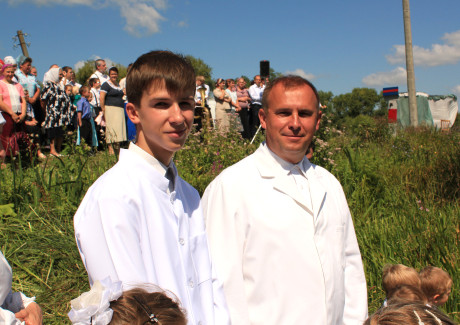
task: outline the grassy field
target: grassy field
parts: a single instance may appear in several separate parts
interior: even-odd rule
[[[351,209],[367,277],[370,314],[379,307],[385,296],[381,288],[381,270],[386,263],[402,263],[419,269],[427,265],[440,266],[452,275],[454,282],[451,298],[443,308],[453,318],[459,319],[459,279],[460,153],[460,134],[457,126],[449,133],[442,133],[429,129],[410,129],[396,132],[384,122],[362,117],[347,121],[339,131],[326,119],[317,139],[314,162],[329,169],[342,183]],[[73,230],[73,216],[88,187],[117,160],[103,152],[91,157],[84,150],[68,145],[66,149],[67,155],[61,159],[54,158],[42,163],[16,161],[16,167],[0,170],[0,247],[13,269],[13,289],[35,297],[43,309],[46,324],[66,324],[70,300],[89,289],[86,273],[76,248]],[[206,145],[201,142],[203,134],[191,134],[184,150],[177,154],[175,161],[181,175],[202,193],[209,182],[223,169],[254,151],[262,139],[261,135],[255,145],[244,143],[237,133],[223,134],[212,132],[205,136]]]

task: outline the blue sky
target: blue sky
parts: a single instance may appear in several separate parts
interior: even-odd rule
[[[326,0],[320,1],[298,0],[271,1],[171,0],[0,0],[0,58],[9,55],[17,56],[21,53],[19,47],[14,50],[12,38],[18,29],[28,34],[26,41],[30,42],[29,53],[38,69],[40,79],[51,64],[78,66],[79,62],[100,57],[126,65],[145,52],[156,49],[167,49],[201,58],[213,68],[213,79],[246,75],[251,77],[258,73],[260,60],[269,60],[272,68],[281,73],[295,72],[310,79],[320,90],[331,91],[336,95],[348,92],[357,87],[371,87],[380,91],[382,87],[399,86],[400,91],[406,91],[402,0]],[[431,94],[460,94],[460,0],[412,0],[410,4],[415,63],[416,89]]]

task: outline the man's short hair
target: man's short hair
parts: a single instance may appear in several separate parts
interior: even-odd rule
[[[160,87],[164,85],[169,93],[177,95],[180,91],[189,90],[194,93],[196,87],[195,80],[195,73],[193,68],[189,61],[184,56],[168,51],[153,51],[142,55],[135,61],[127,76],[126,84],[127,86],[126,91],[129,102],[139,107],[143,93],[151,86]]]
[[[98,59],[96,60],[95,61],[95,67],[96,69],[101,65],[103,64],[101,63],[106,61],[102,59]]]
[[[62,67],[62,70],[67,73],[68,72],[72,70],[73,69],[69,66],[66,66]]]
[[[388,305],[390,305],[399,302],[419,302],[425,304],[429,302],[426,296],[423,292],[420,287],[416,287],[411,285],[399,285],[390,291],[387,296],[388,301]]]
[[[279,85],[283,86],[285,90],[306,86],[310,87],[313,91],[315,95],[317,102],[317,108],[319,111],[319,105],[320,99],[317,90],[313,84],[309,81],[299,76],[291,75],[286,75],[288,76],[283,76],[275,79],[271,82],[266,87],[263,93],[262,100],[262,106],[265,111],[267,111],[270,105],[269,97],[272,90],[275,86]]]
[[[420,271],[421,287],[423,291],[430,301],[436,294],[440,295],[445,294],[452,285],[452,278],[447,272],[440,268],[432,266],[428,266]]]

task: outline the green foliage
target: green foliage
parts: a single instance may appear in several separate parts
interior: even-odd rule
[[[211,77],[212,72],[212,68],[208,65],[201,59],[199,58],[195,58],[194,56],[190,55],[186,55],[186,57],[189,61],[193,67],[196,75],[199,76],[204,76],[206,84],[210,85],[214,84]]]
[[[342,94],[337,96],[333,98],[333,104],[335,112],[338,116],[342,118],[348,116],[355,117],[361,114],[366,115],[372,115],[376,105],[380,103],[381,97],[374,88],[354,88],[351,93]]]
[[[317,143],[313,161],[329,169],[340,181],[347,197],[363,259],[368,286],[370,314],[382,304],[384,293],[381,286],[381,274],[383,266],[388,263],[402,263],[419,269],[429,264],[444,268],[454,279],[453,295],[442,309],[458,320],[460,307],[458,292],[460,285],[455,279],[459,277],[460,153],[460,135],[457,130],[447,134],[423,128],[398,131],[395,136],[391,136],[387,125],[379,119],[373,121],[367,116],[360,116],[354,121],[348,118],[344,132],[338,129],[329,113],[323,116],[321,127],[317,134]],[[87,276],[75,244],[72,218],[86,190],[102,173],[115,163],[115,158],[104,153],[89,157],[84,149],[67,145],[67,156],[60,159],[55,158],[26,168],[9,168],[0,170],[0,237],[1,249],[13,268],[13,290],[19,290],[30,296],[37,296],[37,302],[43,307],[46,324],[69,324],[66,315],[70,308],[69,301],[88,289]],[[255,144],[249,145],[235,130],[227,134],[212,130],[206,133],[192,132],[184,149],[177,153],[174,159],[182,177],[194,186],[202,193],[211,180],[223,169],[253,152],[264,136],[259,136]]]
[[[83,85],[86,85],[90,77],[94,72],[96,70],[95,67],[95,61],[93,60],[87,60],[81,68],[76,71],[76,75],[75,75],[77,82]]]
[[[95,60],[87,60],[81,68],[76,71],[76,78],[77,82],[83,85],[87,85],[87,83],[91,75],[96,71],[95,66]],[[119,72],[119,79],[120,79],[124,78],[127,74],[127,67],[121,64],[116,63],[115,66],[118,70]],[[110,68],[108,66],[107,70]]]

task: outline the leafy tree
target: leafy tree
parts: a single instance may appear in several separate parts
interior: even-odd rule
[[[76,71],[76,78],[77,82],[83,85],[87,84],[88,81],[90,77],[95,71],[95,60],[87,60],[81,68]],[[119,74],[119,79],[121,79],[125,77],[127,73],[127,69],[124,65],[116,63],[114,66],[118,68]]]
[[[270,67],[269,72],[270,73],[269,80],[271,81],[279,77],[283,76],[283,73],[275,71],[274,69]]]
[[[211,77],[212,72],[212,68],[208,65],[201,59],[199,58],[195,58],[194,56],[190,55],[186,55],[186,57],[189,61],[193,67],[196,75],[198,76],[199,75],[204,76],[205,80],[205,83],[209,85],[213,85],[214,83]]]
[[[364,115],[373,115],[374,109],[380,102],[381,97],[374,88],[354,88],[351,93],[342,94],[337,96],[333,98],[333,103],[334,111],[338,117],[344,117],[346,116],[355,117],[361,114]]]
[[[87,84],[87,82],[90,76],[94,73],[95,69],[95,61],[93,60],[87,60],[82,67],[75,72],[76,74],[76,78],[77,82],[83,85]]]

